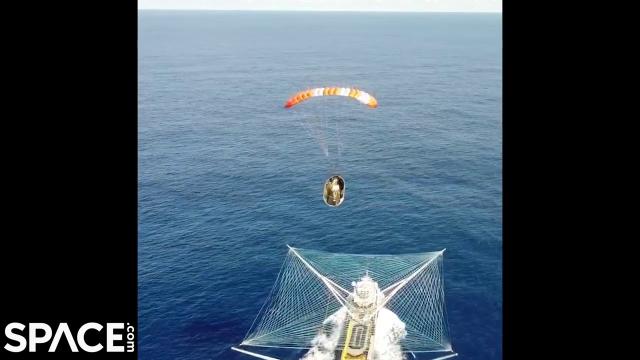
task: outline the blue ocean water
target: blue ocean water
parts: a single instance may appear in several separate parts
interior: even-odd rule
[[[502,359],[502,182],[501,178],[502,70],[501,14],[241,12],[139,11],[139,354],[141,359],[248,359],[228,349],[242,340],[269,291],[287,251],[286,245],[338,252],[367,253],[400,253],[433,251],[446,248],[444,265],[446,298],[453,346],[463,359]],[[313,99],[289,111],[282,108],[284,101],[295,91],[318,86],[357,86],[372,93],[381,104],[376,110],[342,98]],[[337,170],[346,179],[346,202],[334,210],[322,202],[322,182]],[[341,147],[339,158],[333,147],[329,159],[303,125],[315,117],[330,121],[323,139]],[[300,354],[292,351],[277,354],[285,359],[297,359]]]

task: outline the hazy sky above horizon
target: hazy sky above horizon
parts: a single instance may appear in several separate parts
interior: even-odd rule
[[[369,11],[432,11],[455,12],[502,12],[502,0],[138,0],[138,9],[177,9],[194,10],[198,9],[217,10],[336,10],[352,11],[356,10]]]

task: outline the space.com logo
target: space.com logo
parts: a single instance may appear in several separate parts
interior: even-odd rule
[[[93,353],[102,351],[111,352],[135,352],[135,328],[128,323],[107,323],[103,333],[103,325],[93,322],[87,323],[81,326],[74,335],[67,323],[60,323],[54,333],[50,325],[43,323],[30,323],[26,326],[21,323],[14,322],[8,324],[3,331],[6,338],[4,349],[10,352],[24,352],[28,347],[28,352],[56,352],[61,341],[65,341],[72,352],[86,352]],[[105,346],[101,343],[106,339]]]

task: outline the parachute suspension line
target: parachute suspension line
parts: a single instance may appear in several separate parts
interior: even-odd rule
[[[339,161],[341,160],[341,156],[343,148],[342,135],[340,128],[340,126],[336,125],[336,127],[338,135],[338,155]]]
[[[329,159],[331,150],[330,145],[331,142],[329,137],[327,134],[327,125],[326,108],[322,107],[319,114],[318,123],[317,128],[318,126],[318,131],[322,136],[324,143],[323,151],[326,158]]]
[[[305,115],[298,121],[300,124],[306,131],[309,137],[315,140],[320,147],[324,155],[328,158],[329,154],[328,145],[326,139],[325,132],[323,129],[323,124],[322,120],[314,116]]]
[[[340,125],[336,122],[335,129],[335,140],[328,131],[331,131],[329,122],[337,121],[333,114],[330,119],[324,109],[321,111],[322,115],[313,128],[313,121],[305,117],[305,127],[310,136],[314,138],[320,146],[326,157],[333,175],[340,172],[341,162],[343,147]],[[372,108],[378,108],[378,103],[374,96],[364,91],[357,88],[347,87],[320,87],[318,88],[310,88],[296,93],[287,100],[284,106],[287,109],[294,107],[298,104],[312,98],[317,97],[338,96],[353,99]],[[332,150],[333,141],[337,141],[336,148]],[[332,152],[336,153],[332,158]]]
[[[340,173],[342,146],[343,146],[342,141],[339,122],[337,120],[335,123],[335,129],[336,151],[336,157],[333,162],[333,173]]]

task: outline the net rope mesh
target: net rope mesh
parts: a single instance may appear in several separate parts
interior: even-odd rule
[[[451,347],[446,312],[442,274],[442,251],[425,253],[394,255],[369,255],[332,253],[314,250],[290,248],[271,292],[241,345],[287,348],[309,349],[313,339],[322,329],[324,320],[347,304],[347,298],[353,290],[352,283],[367,275],[377,282],[386,298],[381,306],[395,313],[405,325],[407,334],[400,344],[404,352],[415,352],[450,351]],[[336,350],[342,350],[342,340]]]

